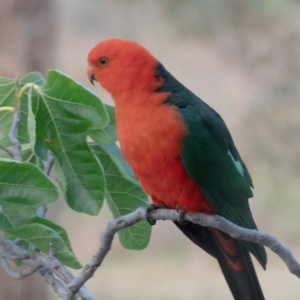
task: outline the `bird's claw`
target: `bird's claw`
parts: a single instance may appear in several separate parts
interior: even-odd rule
[[[155,225],[156,224],[156,220],[153,219],[151,215],[156,209],[165,208],[166,208],[166,205],[162,204],[151,204],[146,207],[146,219],[151,226]]]
[[[185,219],[186,211],[185,211],[181,209],[180,209],[177,205],[176,210],[178,213],[178,220],[177,220],[180,225],[185,225],[189,222],[185,221]]]

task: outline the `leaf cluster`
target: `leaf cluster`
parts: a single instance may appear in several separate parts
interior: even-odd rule
[[[105,104],[87,88],[59,71],[50,70],[46,81],[41,74],[34,72],[17,81],[12,79],[0,77],[0,229],[8,239],[20,238],[27,249],[36,248],[45,253],[49,252],[49,244],[54,244],[57,259],[69,267],[80,268],[81,266],[74,254],[66,232],[62,227],[49,220],[38,215],[37,210],[51,202],[56,201],[60,195],[65,199],[70,209],[91,215],[98,215],[105,198],[114,217],[118,217],[133,211],[137,208],[148,204],[148,200],[123,157],[116,143],[117,139],[113,107]],[[151,231],[150,227],[144,220],[137,224],[121,231],[119,235],[122,245],[129,249],[142,249],[147,246]],[[14,148],[9,133],[13,124],[13,114],[20,111],[20,120],[16,137],[20,141],[22,162],[16,161],[13,154]],[[45,172],[49,159],[49,152],[54,156],[54,169],[50,178]]]

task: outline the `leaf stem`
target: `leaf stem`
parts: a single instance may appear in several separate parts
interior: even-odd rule
[[[3,111],[8,111],[13,112],[14,111],[14,107],[6,106],[2,106],[4,107],[0,107],[0,112]]]
[[[29,83],[25,85],[24,85],[18,92],[16,96],[17,102],[17,108],[21,107],[20,106],[20,104],[21,98],[26,91],[31,88],[38,89],[39,87],[39,86],[33,83]]]
[[[19,91],[17,95],[17,98],[20,99],[25,92],[30,88],[35,86],[35,84],[31,83],[27,83],[29,84],[24,85]]]

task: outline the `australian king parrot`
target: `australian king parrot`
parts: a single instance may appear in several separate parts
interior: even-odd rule
[[[117,133],[123,155],[132,168],[143,189],[151,198],[153,203],[184,212],[202,212],[208,214],[218,214],[241,227],[257,229],[249,207],[248,199],[252,197],[252,179],[235,145],[227,127],[219,114],[172,76],[160,62],[146,49],[134,41],[113,38],[101,41],[88,54],[88,77],[91,82],[97,81],[112,95],[115,105]],[[220,230],[205,227],[181,220],[174,224],[193,242],[217,259],[235,300],[265,299],[249,255],[250,251],[265,269],[267,260],[265,249],[259,244],[234,239]]]

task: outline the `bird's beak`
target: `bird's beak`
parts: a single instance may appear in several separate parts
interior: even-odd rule
[[[87,70],[87,73],[89,80],[91,83],[92,84],[94,85],[94,81],[97,81],[95,77],[93,68],[90,66],[89,66]]]

